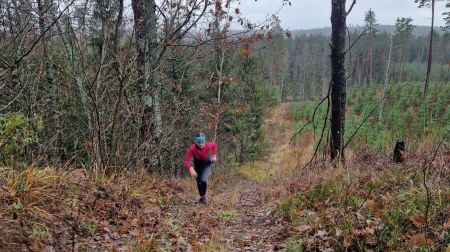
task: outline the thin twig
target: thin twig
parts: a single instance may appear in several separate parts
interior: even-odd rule
[[[299,130],[291,137],[289,142],[288,145],[290,145],[295,137],[303,132],[303,131],[306,127],[307,126],[313,121],[309,120],[304,126],[303,124],[303,127]]]
[[[363,120],[358,127],[349,138],[345,144],[343,148],[345,149],[351,141],[352,139],[357,133],[360,129],[366,122],[369,118],[375,111],[378,106],[384,101],[387,96],[388,95],[384,96],[380,99],[380,100],[372,109],[369,113]]]
[[[28,50],[28,51],[23,54],[19,59],[14,62],[15,65],[17,65],[28,55],[46,34],[50,29],[50,28],[54,26],[61,17],[64,12],[76,1],[74,0],[72,0],[60,13],[46,29],[42,33],[34,42]]]
[[[365,197],[365,198],[358,208],[355,210],[355,214],[356,213],[362,208],[369,198],[370,197]],[[370,188],[368,195],[370,196],[373,190],[373,186],[372,188]]]
[[[330,108],[330,99],[331,87],[331,83],[330,81],[329,86],[327,96],[323,98],[323,100],[327,99],[327,107],[326,114],[324,118],[324,124],[322,129],[321,136],[317,144],[313,155],[310,160],[302,169],[302,171],[306,169],[312,162],[316,156],[321,143],[323,139],[324,134],[327,124],[328,117]]]
[[[312,123],[313,124],[313,128],[315,128],[314,123],[315,116],[318,109],[321,105],[329,96],[329,92],[328,91],[328,95],[323,98],[322,99],[316,106],[313,112],[312,118],[298,131],[291,137],[289,142],[288,145],[290,145],[293,140],[293,138],[300,134],[304,129],[306,126]],[[331,83],[330,84],[331,86]]]
[[[430,162],[427,164],[425,160],[422,170],[423,176],[423,184],[425,188],[426,192],[426,204],[425,219],[425,223],[424,232],[427,249],[429,249],[428,238],[427,239],[428,233],[429,225],[428,221],[429,211],[431,203],[431,193],[429,188],[426,182],[426,177],[428,168],[429,168],[434,161],[441,146],[445,139],[447,138],[449,131],[447,131],[440,142],[439,143]]]
[[[352,43],[349,47],[343,54],[344,55],[356,44],[363,35],[365,35],[365,31],[368,29],[366,27],[357,38]]]

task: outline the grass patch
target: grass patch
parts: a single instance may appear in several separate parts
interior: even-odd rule
[[[225,210],[220,214],[219,219],[221,221],[227,221],[233,219],[237,216],[237,214],[236,210],[232,209],[233,210]]]

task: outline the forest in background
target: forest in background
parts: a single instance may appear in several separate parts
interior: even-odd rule
[[[144,166],[150,170],[168,174],[178,174],[182,157],[195,132],[201,130],[221,145],[221,164],[241,163],[261,155],[267,147],[261,134],[262,117],[267,108],[278,102],[317,101],[326,95],[331,74],[329,36],[321,35],[300,35],[284,30],[278,18],[273,16],[261,24],[253,24],[242,16],[236,3],[232,1],[211,3],[207,1],[167,2],[148,13],[139,13],[137,5],[142,3],[136,0],[133,6],[124,6],[124,2],[66,2],[40,1],[34,5],[24,2],[6,2],[2,6],[1,90],[0,119],[2,123],[0,160],[3,165],[30,163],[40,166],[48,165],[74,167],[98,165],[102,169],[118,170]],[[389,48],[389,33],[378,30],[375,13],[370,10],[364,27],[351,30],[347,36],[354,43],[346,62],[348,69],[347,86],[356,89],[383,83]],[[412,18],[398,18],[393,35],[392,63],[388,82],[396,84],[422,81],[426,71],[428,36],[415,36]],[[430,82],[437,85],[448,85],[450,32],[434,33],[434,58]],[[148,20],[143,31],[129,14],[133,10],[135,20],[140,15]],[[246,28],[241,32],[228,32],[233,19]]]
[[[360,87],[373,84],[380,85],[384,83],[389,52],[390,37],[392,34],[393,44],[389,80],[389,84],[407,83],[411,82],[416,83],[424,80],[429,51],[429,35],[416,35],[412,18],[398,18],[395,26],[381,29],[377,26],[375,13],[373,13],[373,19],[363,27],[350,29],[347,43],[356,42],[350,51],[346,60],[348,74],[347,87]],[[326,95],[331,76],[329,36],[325,35],[327,31],[307,35],[302,32],[283,32],[279,23],[274,27],[274,38],[270,43],[260,42],[255,52],[262,61],[266,80],[280,88],[279,92],[282,97],[283,101],[296,101],[319,100]],[[438,33],[434,32],[433,55],[433,63],[431,75],[432,83],[439,85],[447,85],[450,65],[450,33],[445,31]],[[387,32],[393,28],[395,32]]]

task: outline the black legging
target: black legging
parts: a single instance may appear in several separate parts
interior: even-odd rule
[[[194,170],[195,170],[197,174],[197,179],[196,177],[197,182],[198,190],[201,197],[205,196],[207,188],[207,182],[209,175],[210,177],[211,169],[211,163],[210,159],[204,160],[195,160],[194,158]]]

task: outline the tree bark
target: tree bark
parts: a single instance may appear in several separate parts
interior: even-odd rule
[[[156,5],[155,0],[132,0],[132,6],[134,17],[134,26],[135,30],[138,55],[137,59],[138,67],[138,74],[140,78],[140,82],[141,102],[143,110],[140,140],[144,147],[144,162],[147,167],[160,165],[161,159],[159,153],[148,156],[151,153],[150,144],[153,139],[157,150],[161,140],[162,130],[162,119],[160,109],[160,103],[157,67],[157,28]]]
[[[381,122],[382,117],[384,101],[386,95],[388,83],[389,77],[389,71],[391,56],[393,40],[391,35],[390,40],[390,45],[389,49],[388,60],[387,65],[385,78],[383,92],[380,110],[379,119]]]
[[[322,67],[323,65],[322,74],[322,97],[325,97],[327,95],[328,89],[328,83],[326,79],[326,65],[327,57],[323,57],[323,62]]]
[[[216,5],[216,14],[214,22],[214,45],[215,49],[216,71],[218,84],[217,97],[217,115],[216,121],[214,127],[214,137],[213,139],[217,144],[218,140],[218,128],[220,120],[220,111],[222,91],[223,71],[224,60],[225,54],[224,42],[223,38],[225,34],[221,34],[227,31],[224,28],[223,32],[220,28],[220,23],[221,19],[219,13],[218,5]]]
[[[450,68],[450,61],[449,61],[447,69],[447,73],[445,79],[445,87],[447,87],[448,83]]]
[[[434,21],[434,16],[435,4],[435,0],[431,0],[432,15],[431,30],[430,35],[429,50],[429,54],[428,61],[426,78],[425,82],[424,93],[424,97],[426,97],[427,89],[429,82],[429,77],[431,69],[432,59],[432,49],[433,39]]]
[[[332,25],[331,48],[331,66],[332,70],[331,91],[331,137],[330,141],[331,153],[331,159],[333,160],[337,158],[344,159],[344,139],[345,107],[346,102],[345,67],[345,56],[344,52],[345,48],[346,22],[346,17],[345,0],[332,0],[332,8],[331,21]]]
[[[372,79],[373,65],[372,48],[372,38],[370,35],[369,39],[368,52],[368,60],[367,58],[368,63],[368,67],[367,72],[368,70],[367,77],[367,85],[369,86],[371,83]]]

